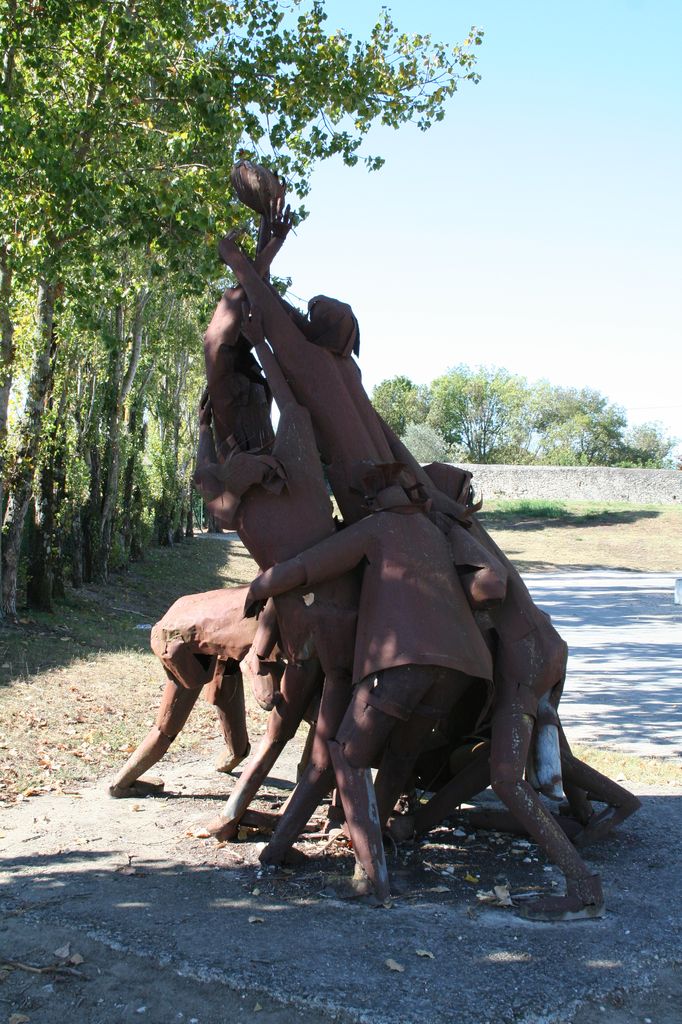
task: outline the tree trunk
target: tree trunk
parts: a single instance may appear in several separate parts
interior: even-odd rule
[[[1,522],[4,502],[4,448],[7,436],[7,417],[13,370],[14,354],[14,325],[10,309],[10,303],[12,291],[12,269],[9,262],[7,248],[4,242],[0,247],[0,520]],[[2,533],[0,529],[0,594],[2,591]],[[0,601],[0,620],[3,616],[3,607]]]
[[[75,508],[71,524],[70,537],[71,559],[71,583],[74,588],[78,589],[82,587],[84,578],[83,555],[84,543],[82,523],[82,513],[80,508]]]
[[[218,521],[214,515],[208,512],[207,519],[207,533],[218,534],[223,532],[222,528]]]
[[[138,552],[142,544],[141,520],[142,508],[135,507],[135,473],[138,457],[144,451],[146,440],[146,427],[142,414],[146,389],[151,379],[154,367],[153,363],[148,369],[146,375],[139,383],[135,397],[130,406],[127,425],[128,435],[128,449],[129,453],[124,473],[123,484],[122,506],[125,511],[123,523],[123,547],[126,560],[134,560],[140,557]]]
[[[126,560],[131,560],[131,543],[133,530],[132,505],[136,456],[137,452],[137,433],[138,411],[137,402],[131,408],[128,420],[128,432],[130,449],[123,476],[122,497],[122,506],[124,510],[124,515],[122,527],[123,547]]]
[[[182,543],[185,538],[185,530],[183,525],[186,520],[186,508],[183,502],[181,506],[180,511],[174,531],[173,536],[174,543]]]
[[[188,488],[188,492],[186,502],[186,510],[185,533],[185,538],[193,538],[194,534],[193,503],[193,490],[191,482]]]
[[[130,545],[130,556],[133,561],[142,561],[144,557],[144,550],[142,530],[143,501],[140,488],[136,486],[133,490],[133,497],[131,509],[132,529]]]
[[[41,278],[39,283],[35,349],[34,359],[20,431],[20,440],[17,467],[10,482],[9,497],[4,522],[4,548],[2,554],[2,608],[5,614],[16,618],[17,575],[22,532],[31,495],[38,453],[45,402],[51,386],[53,370],[54,312],[56,285]]]
[[[96,573],[98,541],[100,536],[99,515],[101,504],[100,477],[100,456],[94,441],[85,449],[84,456],[89,472],[90,481],[88,502],[83,511],[81,519],[82,529],[82,552],[83,582],[88,583],[93,581]]]
[[[53,476],[50,466],[45,466],[38,474],[35,489],[33,525],[30,535],[29,573],[27,588],[27,599],[30,606],[50,613],[54,610],[53,603],[52,540],[54,523],[53,486]]]
[[[112,398],[107,433],[106,480],[101,509],[98,568],[98,576],[107,581],[120,472],[121,445],[120,432],[123,410],[132,386],[140,359],[142,343],[143,315],[150,294],[144,289],[137,297],[132,330],[132,344],[128,366],[124,375],[125,338],[123,306],[119,305],[116,311],[116,328],[117,350],[114,357],[112,379]]]
[[[70,541],[69,511],[73,516],[73,509],[68,510],[66,471],[66,439],[65,426],[61,416],[57,429],[57,443],[52,467],[54,512],[52,526],[52,552],[53,596],[58,599],[63,599],[65,595],[64,572]]]

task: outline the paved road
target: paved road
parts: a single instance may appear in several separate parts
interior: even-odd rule
[[[682,755],[682,606],[673,604],[675,573],[635,573],[613,570],[530,574],[524,577],[537,604],[551,614],[553,621],[570,646],[569,671],[562,703],[562,718],[570,739],[612,746],[642,754]]]

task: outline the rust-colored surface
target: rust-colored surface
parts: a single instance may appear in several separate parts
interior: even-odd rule
[[[230,771],[248,752],[241,669],[249,673],[257,700],[270,711],[266,733],[209,831],[221,840],[234,839],[240,822],[258,822],[274,832],[260,859],[268,865],[282,862],[321,800],[335,789],[329,820],[343,823],[356,855],[356,887],[384,904],[391,898],[382,834],[387,827],[396,840],[429,830],[490,784],[507,811],[479,813],[479,822],[528,832],[566,875],[566,894],[526,902],[523,913],[533,919],[558,920],[598,916],[604,911],[601,887],[577,849],[603,837],[638,807],[635,797],[573,756],[560,725],[558,706],[565,679],[567,648],[548,617],[535,606],[519,574],[481,526],[469,501],[471,475],[448,465],[421,466],[370,405],[354,357],[359,351],[360,328],[349,304],[320,295],[310,301],[306,315],[285,303],[267,281],[270,264],[292,226],[282,184],[265,169],[241,162],[232,178],[240,199],[261,215],[256,258],[251,262],[232,235],[222,240],[218,252],[238,281],[221,298],[204,339],[208,391],[202,401],[195,482],[211,512],[238,534],[262,570],[249,587],[192,596],[177,602],[152,631],[152,646],[169,676],[156,725],[110,786],[114,797],[139,792],[141,773],[160,759],[185,722],[202,687],[220,716],[227,747],[219,770]],[[304,716],[314,723],[297,787],[280,814],[265,819],[248,808],[254,796]],[[416,783],[430,799],[398,815],[393,808]],[[333,519],[327,480],[344,518],[341,524]],[[281,412],[276,434],[269,416],[273,396]]]

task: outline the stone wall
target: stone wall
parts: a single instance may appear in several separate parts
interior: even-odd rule
[[[597,467],[518,466],[466,464],[462,466],[473,473],[473,482],[476,494],[485,500],[498,499],[537,499],[565,501],[624,502],[635,504],[682,504],[682,472],[673,470],[628,469]]]

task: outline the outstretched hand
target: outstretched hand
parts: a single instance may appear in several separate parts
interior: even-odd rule
[[[289,203],[284,208],[284,198],[281,196],[271,201],[270,212],[270,227],[273,237],[285,239],[294,224],[294,222]]]
[[[266,603],[266,599],[258,598],[252,591],[253,584],[247,593],[244,606],[243,617],[246,618],[258,618]]]

